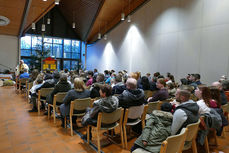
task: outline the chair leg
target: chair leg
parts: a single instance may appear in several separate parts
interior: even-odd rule
[[[57,108],[53,107],[53,112],[54,124],[56,124],[56,109]]]
[[[100,147],[100,140],[99,131],[96,127],[97,139],[97,143],[98,153],[100,153],[101,148]]]
[[[48,104],[48,119],[50,119],[50,104]]]
[[[218,146],[218,140],[217,139],[216,130],[214,130],[214,133],[215,145]]]
[[[196,139],[193,139],[192,142],[192,149],[193,153],[197,153],[197,152]]]
[[[209,148],[208,139],[206,135],[204,144],[206,153],[210,153],[209,150]]]
[[[72,116],[70,116],[70,124],[71,132],[71,136],[73,136],[73,131],[72,120]]]
[[[67,125],[66,121],[67,123],[67,119],[65,115],[64,121],[65,127],[66,129],[66,123]]]
[[[40,101],[38,99],[37,103],[38,115],[40,115]]]
[[[88,124],[87,129],[87,141],[88,145],[90,141],[90,135],[89,137],[90,133],[90,129],[89,131],[90,127]]]
[[[124,142],[126,150],[127,148],[127,139],[126,130],[126,126],[123,126],[124,141],[126,142]]]
[[[124,140],[123,135],[123,130],[121,124],[120,127],[120,132],[121,138],[122,148],[124,148],[124,141],[123,138]]]

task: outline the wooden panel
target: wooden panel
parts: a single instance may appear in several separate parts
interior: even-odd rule
[[[7,35],[12,35],[17,36],[19,32],[22,18],[25,5],[26,0],[0,0],[0,15],[5,16],[10,19],[10,23],[6,26],[0,26],[0,34]]]
[[[124,11],[126,15],[133,11],[135,9],[147,0],[107,0],[109,1],[105,1],[103,7],[100,12],[94,24],[88,37],[87,42],[92,43],[92,42],[97,40],[97,35],[99,32],[100,31],[103,35],[118,23],[120,22],[121,17],[121,13]]]

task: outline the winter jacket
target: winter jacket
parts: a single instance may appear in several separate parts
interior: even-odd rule
[[[92,84],[92,86],[90,90],[91,90],[90,97],[93,98],[100,97],[100,93],[99,92],[100,88],[103,84],[103,82],[100,82]]]
[[[167,137],[171,135],[171,126],[173,118],[172,114],[169,112],[167,112],[159,110],[154,110],[150,115],[149,119],[147,119],[146,125],[141,135],[135,142],[135,144],[136,144],[148,151],[155,153],[156,153],[160,152],[161,144]],[[148,145],[144,146],[142,142],[142,141],[146,141]]]
[[[117,94],[122,94],[123,91],[126,90],[126,87],[123,82],[120,82],[116,84],[112,89],[112,95]]]
[[[119,102],[119,107],[128,108],[132,106],[139,106],[145,103],[146,103],[146,101],[144,97],[145,95],[144,96],[144,91],[141,89],[137,89],[133,90],[127,89],[128,90],[124,90],[122,94],[118,96]]]

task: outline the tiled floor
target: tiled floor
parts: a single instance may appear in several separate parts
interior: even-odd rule
[[[88,145],[76,134],[72,138],[70,135],[70,129],[66,130],[60,127],[60,121],[55,125],[52,120],[48,121],[47,116],[38,116],[37,113],[28,113],[28,111],[31,107],[26,101],[24,97],[20,94],[16,94],[13,87],[0,87],[0,153],[66,153],[90,153],[95,151]],[[211,147],[211,152],[216,152],[221,151],[229,153],[229,132],[226,133],[227,138],[219,138],[219,147]],[[113,144],[101,149],[106,153],[126,153],[130,151],[122,149],[120,145]],[[135,140],[130,141],[128,146],[130,148],[134,141]],[[198,149],[199,152],[205,152],[202,150]]]

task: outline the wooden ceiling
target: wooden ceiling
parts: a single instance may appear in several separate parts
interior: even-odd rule
[[[88,43],[92,43],[97,40],[97,36],[99,32],[103,35],[110,30],[119,23],[121,22],[121,13],[124,12],[126,16],[137,9],[139,6],[143,5],[147,0],[60,0],[60,5],[56,6],[60,11],[63,15],[67,22],[71,27],[73,20],[76,24],[74,31],[79,38],[83,41],[85,41]],[[20,27],[22,26],[23,33],[25,33],[31,28],[32,22],[37,22],[54,7],[55,7],[54,0],[48,0],[45,2],[42,0],[0,0],[0,15],[7,16],[10,20],[10,24],[6,26],[0,27],[0,34],[20,36]],[[24,15],[27,8],[28,10],[28,16]],[[26,3],[27,2],[30,1],[31,5],[27,6]],[[25,20],[25,24],[23,26],[23,20]]]

